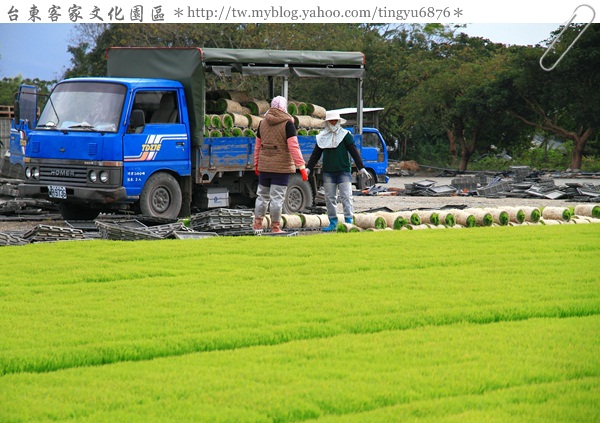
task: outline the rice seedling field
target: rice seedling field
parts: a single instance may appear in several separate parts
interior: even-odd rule
[[[196,240],[63,242],[0,248],[0,422],[89,421],[226,421],[255,422],[340,421],[443,421],[600,422],[600,225],[547,226],[475,228],[465,230],[340,233],[295,237],[219,237]]]

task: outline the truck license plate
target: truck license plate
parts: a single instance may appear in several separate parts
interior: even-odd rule
[[[48,196],[51,198],[63,199],[67,199],[67,196],[66,187],[60,186],[48,186]]]

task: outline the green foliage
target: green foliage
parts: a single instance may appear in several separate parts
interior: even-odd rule
[[[600,172],[600,157],[594,156],[583,156],[582,161],[582,166],[581,170],[583,171],[592,172]]]
[[[581,163],[587,143],[597,136],[600,119],[600,99],[597,88],[600,84],[600,76],[597,70],[600,65],[600,55],[597,47],[600,42],[600,25],[591,25],[581,34],[586,24],[574,24],[566,28],[556,45],[556,51],[551,52],[543,61],[546,66],[553,65],[580,33],[581,35],[574,48],[568,51],[552,71],[546,71],[541,68],[539,60],[545,50],[541,48],[516,48],[511,50],[511,65],[508,72],[502,75],[503,84],[513,92],[507,103],[507,108],[515,117],[529,125],[545,132],[574,142],[570,164],[565,167],[581,169]]]
[[[600,225],[571,225],[567,226],[482,228],[465,231],[403,231],[286,238],[242,237],[181,241],[115,242],[38,244],[0,249],[4,272],[0,276],[0,367],[0,408],[6,421],[86,420],[121,421],[193,420],[230,421],[295,421],[308,418],[383,421],[408,416],[439,420],[470,416],[475,422],[504,417],[507,421],[596,420],[600,367],[597,352],[600,345],[600,287],[597,276],[600,266],[590,258],[600,254]],[[372,255],[349,258],[347,253],[366,244],[370,245]],[[452,245],[451,254],[423,254],[442,245]],[[397,255],[398,245],[411,245]],[[371,257],[387,257],[384,265]]]
[[[517,165],[517,163],[524,165],[521,161],[514,160],[505,160],[505,159],[493,156],[487,156],[480,159],[475,160],[471,161],[469,168],[473,171],[508,171],[510,166]]]
[[[571,158],[568,152],[552,149],[549,150],[541,148],[531,148],[522,152],[520,156],[515,159],[516,162],[523,165],[527,165],[534,169],[561,170],[566,170],[569,166]]]
[[[38,86],[40,94],[47,94],[56,82],[57,81],[44,81],[44,80],[24,78],[20,75],[13,78],[3,78],[0,82],[0,105],[5,105],[12,106],[15,98],[14,96],[18,91],[20,85],[24,84]]]
[[[540,69],[539,60],[545,49],[541,47],[504,46],[479,37],[470,37],[456,29],[436,24],[419,25],[345,24],[245,24],[90,24],[77,26],[75,39],[68,49],[72,56],[71,65],[64,76],[100,76],[106,73],[105,49],[114,46],[140,46],[241,48],[362,51],[365,55],[367,73],[363,82],[365,107],[384,107],[379,119],[380,130],[390,145],[395,140],[406,141],[408,148],[399,158],[442,167],[480,169],[481,163],[473,164],[472,159],[489,151],[492,144],[518,158],[533,130],[572,140],[571,163],[564,164],[553,156],[538,158],[535,153],[523,158],[544,168],[567,168],[575,166],[585,170],[597,170],[600,147],[600,136],[597,131],[600,112],[598,39],[600,35],[600,25],[591,25],[552,73]],[[356,104],[356,81],[290,77],[289,99],[313,102],[327,108],[349,107]],[[235,76],[231,78],[210,78],[208,89],[245,89],[257,98],[267,98],[269,94],[263,79]],[[547,60],[555,61],[584,27],[578,24],[569,27]],[[10,104],[15,87],[1,84],[0,97]],[[280,81],[276,81],[276,91],[280,88]]]

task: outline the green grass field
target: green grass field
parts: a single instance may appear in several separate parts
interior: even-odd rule
[[[223,237],[198,240],[65,242],[0,248],[0,422],[37,421],[346,421],[599,422],[600,410],[600,225],[566,225],[464,229],[460,230],[371,232],[293,237]]]

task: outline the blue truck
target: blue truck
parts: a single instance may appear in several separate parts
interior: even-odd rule
[[[265,78],[268,99],[276,95],[276,86],[287,98],[289,77],[334,78],[356,79],[359,114],[353,133],[366,167],[376,182],[387,182],[387,147],[377,128],[362,128],[362,81],[365,71],[365,56],[358,52],[302,51],[190,48],[133,48],[110,48],[107,52],[107,77],[72,78],[59,82],[53,89],[35,127],[27,134],[24,162],[25,179],[18,189],[22,197],[45,198],[56,202],[63,217],[68,220],[92,220],[102,212],[129,210],[151,217],[172,219],[191,215],[192,211],[239,204],[252,205],[256,195],[257,178],[254,172],[254,136],[211,136],[206,129],[209,88],[234,78],[259,77]],[[283,209],[290,214],[311,207],[321,182],[319,169],[304,183],[298,173],[291,178]],[[298,136],[301,150],[307,161],[316,142],[315,135]]]

